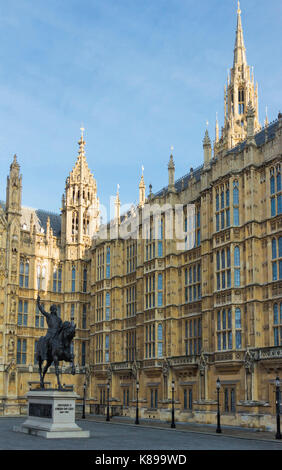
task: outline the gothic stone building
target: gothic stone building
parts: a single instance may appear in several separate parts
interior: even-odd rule
[[[120,214],[119,193],[115,203],[115,218],[107,225],[101,226],[96,182],[87,165],[83,135],[79,142],[79,154],[74,168],[67,179],[60,215],[21,206],[22,180],[16,156],[12,162],[7,182],[7,196],[0,209],[0,384],[1,412],[5,414],[19,413],[31,382],[38,382],[38,369],[34,356],[36,341],[46,333],[46,325],[36,306],[38,291],[46,309],[56,303],[61,319],[75,321],[77,328],[74,343],[76,376],[70,375],[68,363],[62,364],[63,384],[75,383],[75,390],[82,396],[84,382],[87,386],[87,411],[102,412],[108,396],[113,412],[134,417],[136,402],[136,384],[139,383],[139,403],[141,417],[170,419],[173,380],[175,385],[176,420],[215,423],[217,406],[216,379],[221,380],[220,399],[223,424],[268,428],[275,428],[275,378],[282,374],[282,196],[281,183],[282,115],[274,122],[260,126],[258,112],[258,90],[246,58],[240,10],[238,8],[234,61],[224,94],[224,124],[220,134],[217,122],[213,146],[207,130],[203,142],[204,164],[178,180],[174,179],[174,162],[172,154],[168,166],[168,186],[154,195],[151,188],[146,199],[143,173],[139,187],[139,205],[126,214]],[[188,232],[189,223],[188,204],[195,208],[193,244],[185,237],[182,245],[176,235],[167,237],[169,222],[176,219],[177,207],[184,206],[184,233]],[[45,377],[54,386],[55,378],[52,370]],[[158,206],[158,223],[149,210]],[[124,228],[132,230],[129,237],[119,235]]]

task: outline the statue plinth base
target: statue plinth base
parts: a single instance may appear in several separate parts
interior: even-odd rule
[[[28,419],[20,426],[16,426],[12,429],[17,432],[23,432],[31,435],[35,435],[47,438],[88,438],[90,435],[89,431],[82,430],[75,422],[75,403],[78,395],[72,391],[64,390],[32,390],[28,392],[26,396],[28,400]]]

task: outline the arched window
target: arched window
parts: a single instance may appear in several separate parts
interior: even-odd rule
[[[240,249],[237,245],[234,250],[234,281],[235,287],[239,287],[240,285]]]
[[[78,216],[77,212],[73,212],[72,217],[72,235],[77,235],[78,231]]]

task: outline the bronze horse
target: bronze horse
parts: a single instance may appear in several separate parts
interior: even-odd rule
[[[59,361],[63,361],[70,362],[72,366],[72,374],[75,375],[74,356],[71,352],[71,342],[75,334],[76,325],[67,321],[65,321],[56,336],[48,341],[48,346],[46,349],[46,337],[40,337],[40,338],[37,344],[36,353],[36,358],[39,364],[40,384],[41,388],[44,389],[44,378],[47,371],[54,361],[56,375],[58,384],[58,389],[62,390],[62,386],[60,382],[59,373]],[[47,361],[42,374],[42,364],[45,359]]]

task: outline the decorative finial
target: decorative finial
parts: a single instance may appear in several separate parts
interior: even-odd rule
[[[85,152],[84,148],[85,146],[84,136],[83,134],[85,130],[83,126],[83,124],[80,129],[81,133],[81,137],[79,143],[78,141],[79,147],[79,155],[81,156],[85,156]]]
[[[84,136],[83,135],[83,134],[85,130],[83,126],[83,123],[81,129],[80,127],[81,133],[81,140],[83,141]]]
[[[142,164],[142,178],[143,176],[144,170],[144,166]]]
[[[238,14],[241,14],[240,3],[240,1],[238,0]]]

